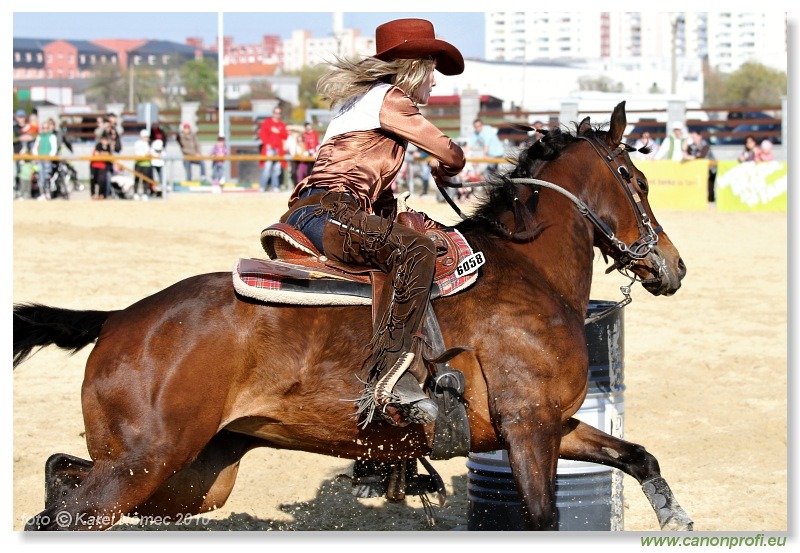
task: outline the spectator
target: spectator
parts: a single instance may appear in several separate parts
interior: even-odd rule
[[[99,116],[96,121],[97,125],[94,131],[95,143],[99,142],[100,137],[105,133],[106,129],[106,118]]]
[[[44,121],[41,126],[41,132],[37,135],[32,148],[32,154],[40,156],[54,156],[58,155],[58,148],[57,137],[50,121]],[[52,168],[52,160],[39,160],[39,181],[40,189],[47,185]]]
[[[113,170],[113,175],[111,178],[111,184],[113,192],[120,198],[129,198],[133,196],[133,189],[134,191],[136,177],[126,174],[123,167],[115,163]]]
[[[745,139],[744,147],[742,151],[738,157],[738,162],[745,162],[756,161],[756,157],[759,153],[759,149],[754,136],[748,135]]]
[[[264,120],[259,128],[258,137],[262,144],[261,156],[285,156],[285,142],[288,137],[288,131],[286,125],[281,121],[282,109],[276,106],[273,110],[272,117]],[[260,163],[263,168],[260,179],[260,186],[262,191],[267,191],[268,184],[273,192],[279,192],[281,168],[285,168],[285,161],[267,160]]]
[[[162,149],[166,142],[166,136],[164,132],[161,128],[159,123],[153,123],[150,130],[150,146],[157,140],[162,140]]]
[[[27,124],[23,128],[23,133],[28,135],[32,138],[28,143],[28,151],[32,153],[33,143],[38,135],[40,130],[39,126],[38,115],[33,111],[28,117]]]
[[[768,139],[764,139],[761,143],[758,151],[755,155],[755,161],[757,162],[774,161],[774,154],[772,150],[773,146],[772,142]]]
[[[163,192],[163,168],[165,163],[163,159],[164,143],[161,139],[155,139],[152,143],[150,152],[152,157],[151,163],[154,179]],[[148,196],[144,195],[142,199],[147,200]],[[151,189],[150,193],[155,193],[155,191]],[[158,178],[154,178],[157,173]]]
[[[300,157],[305,155],[303,137],[301,132],[297,130],[290,130],[288,139],[286,142],[287,155],[291,157],[291,158]],[[298,178],[298,174],[305,171],[300,166],[305,164],[297,160],[292,159],[291,164],[291,178],[293,182],[293,186],[303,179]],[[306,177],[304,173],[303,178]]]
[[[412,162],[417,168],[414,174],[418,174],[421,182],[421,189],[420,196],[428,195],[429,185],[431,178],[432,162],[434,165],[438,163],[435,158],[433,158],[426,152],[418,148],[411,143],[406,151],[411,153],[411,158]]]
[[[106,136],[113,153],[120,153],[122,148],[121,143],[121,136],[116,126],[111,118],[105,117],[103,120],[103,130],[102,134]]]
[[[192,181],[192,165],[199,165],[200,169],[200,176],[203,181],[206,177],[206,171],[205,166],[202,160],[196,160],[186,159],[189,157],[200,156],[202,153],[199,141],[197,135],[192,129],[190,123],[183,123],[181,130],[177,135],[177,141],[181,149],[184,159],[183,163],[187,181]]]
[[[306,154],[310,156],[315,156],[319,146],[319,134],[312,126],[310,122],[306,122],[304,126],[303,137],[304,146]]]
[[[59,154],[73,153],[73,145],[67,134],[66,129],[59,127],[55,120],[51,118],[49,120],[56,136]]]
[[[117,114],[112,112],[106,114],[107,121],[108,120],[111,127],[116,131],[117,135],[121,137],[124,133],[124,129],[122,125],[119,121]]]
[[[139,159],[135,161],[134,166],[135,173],[133,185],[133,200],[147,199],[146,191],[150,188],[150,183],[145,181],[144,177],[151,180],[153,179],[153,171],[150,157],[149,132],[144,129],[140,131],[140,137],[134,144],[134,155],[138,157],[143,157],[147,155],[148,159]]]
[[[18,171],[19,183],[19,192],[17,198],[20,200],[32,199],[32,180],[37,166],[32,160],[25,160],[20,163],[20,167]]]
[[[116,121],[116,114],[110,113],[104,117],[104,128],[103,135],[106,136],[112,155],[120,153],[122,149],[121,136]],[[113,192],[111,181],[114,171],[114,163],[109,162],[105,172],[106,180],[104,197],[111,197]]]
[[[94,160],[90,162],[91,177],[90,186],[90,192],[92,200],[99,200],[107,198],[110,193],[110,175],[112,162],[104,160]],[[103,132],[92,153],[92,156],[108,156],[112,155],[112,146],[109,141],[109,136]]]
[[[14,154],[20,154],[29,152],[30,143],[34,138],[23,131],[27,123],[27,115],[24,110],[20,109],[14,113],[13,128],[14,133],[13,144],[13,150]],[[19,174],[22,167],[22,160],[15,160],[15,190],[19,190],[21,184]],[[28,185],[30,188],[30,181]]]
[[[683,135],[683,126],[680,124],[674,124],[672,128],[672,134],[668,135],[660,146],[658,151],[655,155],[653,159],[663,159],[675,161],[682,161],[687,142]]]
[[[500,158],[505,155],[504,147],[497,135],[497,130],[489,125],[485,125],[481,119],[476,119],[473,123],[474,132],[470,135],[468,143],[470,151],[470,155],[479,157]],[[485,173],[487,177],[497,172],[498,163],[488,163],[485,169]]]
[[[634,159],[654,159],[659,149],[658,143],[654,139],[653,140],[649,131],[643,131],[641,137],[635,141],[634,146],[638,150],[631,155]],[[648,154],[641,151],[645,147],[649,149]]]
[[[691,131],[689,134],[689,140],[684,155],[684,160],[707,159],[714,162],[715,158],[708,142],[704,139],[699,131]],[[707,186],[707,198],[709,203],[715,202],[715,183],[717,172],[717,167],[715,163],[709,164]]]
[[[539,140],[543,135],[541,131],[546,130],[544,125],[542,121],[537,120],[532,124],[533,130],[529,134],[528,140],[531,144]]]
[[[312,127],[311,123],[306,122],[304,126],[304,130],[302,135],[304,155],[315,158],[319,145],[319,133]],[[309,174],[313,168],[314,162],[301,162],[298,167],[297,176],[297,182],[299,182]]]
[[[219,187],[224,181],[224,168],[225,160],[215,159],[212,162],[212,186]],[[211,156],[227,156],[229,152],[226,143],[224,136],[220,136],[217,140],[210,153]]]

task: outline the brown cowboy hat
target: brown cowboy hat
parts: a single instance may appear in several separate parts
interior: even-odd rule
[[[443,40],[436,39],[432,23],[426,20],[409,18],[391,21],[376,27],[376,53],[374,57],[384,61],[396,59],[411,59],[432,56],[437,62],[436,69],[445,75],[456,75],[462,73],[464,69],[464,60],[458,49]]]

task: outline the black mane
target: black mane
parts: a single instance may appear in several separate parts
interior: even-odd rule
[[[488,227],[492,232],[499,233],[513,239],[528,239],[537,233],[533,218],[538,202],[538,189],[523,203],[520,199],[519,186],[528,186],[511,183],[510,178],[532,178],[536,176],[543,165],[558,158],[566,147],[578,140],[576,135],[560,128],[555,128],[551,130],[541,131],[542,137],[520,151],[515,159],[511,160],[514,165],[513,169],[490,179],[483,199],[477,206],[472,215],[459,224],[457,228],[466,230],[478,227]],[[509,212],[514,213],[517,229],[512,230],[500,219]]]

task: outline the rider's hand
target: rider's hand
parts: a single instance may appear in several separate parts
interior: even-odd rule
[[[449,188],[453,187],[457,188],[461,184],[461,180],[459,175],[449,176],[443,173],[441,165],[437,165],[432,172],[435,181],[440,187]]]

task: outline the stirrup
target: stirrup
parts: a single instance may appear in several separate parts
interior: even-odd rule
[[[392,424],[399,426],[405,426],[411,423],[426,424],[434,422],[438,414],[438,408],[435,402],[423,393],[415,377],[407,370],[413,361],[414,353],[404,353],[378,382],[375,387],[374,394],[375,403],[386,420]]]

